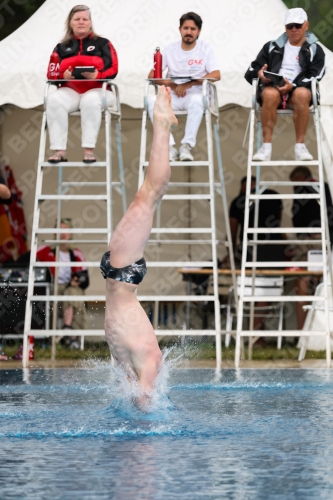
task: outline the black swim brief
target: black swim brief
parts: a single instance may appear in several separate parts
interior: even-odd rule
[[[100,267],[104,279],[111,278],[115,280],[138,285],[143,279],[147,271],[145,258],[143,258],[136,262],[128,266],[119,269],[111,266],[110,261],[110,250],[103,255],[101,260]]]

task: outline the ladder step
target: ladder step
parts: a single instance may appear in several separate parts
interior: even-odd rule
[[[107,183],[105,182],[63,182],[60,184],[64,187],[71,187],[75,186],[86,187],[103,187],[107,185]],[[121,183],[116,183],[118,184],[120,184]],[[116,184],[115,183],[111,183],[114,184]]]
[[[34,268],[53,267],[68,267],[68,262],[58,262],[45,261],[41,262],[33,262],[32,264]],[[100,263],[100,261],[84,261],[82,264],[86,267],[99,267]]]
[[[204,187],[208,188],[210,187],[210,183],[208,182],[169,182],[168,185],[169,189],[171,187]],[[221,188],[221,183],[217,182],[215,182],[214,185],[215,189],[217,189]]]
[[[108,184],[105,182],[63,182],[60,184],[64,187],[76,187],[74,186],[83,187],[104,187]],[[111,182],[110,185],[115,188],[123,186],[121,182]]]
[[[184,330],[186,329],[178,330],[162,330],[158,329],[154,331],[156,335],[182,336],[215,336],[218,332],[215,330]],[[26,335],[32,335],[36,338],[41,338],[49,336],[68,336],[68,330],[60,329],[62,330],[28,330]],[[105,336],[105,330],[75,330],[75,336]],[[18,335],[13,336],[13,338],[18,338]],[[20,336],[21,338],[24,336]]]
[[[192,301],[197,302],[205,302],[207,301],[212,302],[216,299],[211,295],[203,295],[205,296],[199,295],[167,295],[163,296],[155,295],[136,296],[139,301],[157,302],[155,301],[164,302],[188,302]]]
[[[171,163],[170,161],[170,166],[173,167],[190,166],[192,167],[209,166],[209,162],[207,161],[172,161]],[[146,167],[150,164],[148,163],[150,162],[146,161],[141,164],[145,167]]]
[[[148,240],[147,244],[167,244],[165,245],[174,244],[190,245],[207,244],[211,244],[214,242],[209,239],[185,240],[181,240],[175,239],[171,240],[161,239],[152,239]],[[98,240],[94,239],[85,240],[77,239],[71,239],[71,244],[108,244],[108,239],[102,239]],[[48,240],[43,240],[43,243],[56,244],[62,244],[63,240],[52,239]],[[216,244],[224,244],[228,246],[227,242],[216,240]],[[262,240],[258,240],[261,242],[262,244]],[[304,240],[306,244],[307,240]]]
[[[72,239],[70,240],[71,244],[105,244],[105,246],[108,242],[108,239],[99,239],[101,240],[93,239],[86,240],[76,239]],[[42,240],[43,243],[54,244],[52,245],[58,244],[62,244],[64,240],[51,239],[49,240]]]
[[[310,244],[313,245],[322,245],[322,241],[320,238],[319,240],[315,239],[311,240],[290,239],[286,240],[249,240],[248,243],[249,246],[256,244],[273,245],[271,244],[290,245],[292,244],[297,245],[301,244],[304,245]]]
[[[260,181],[259,184],[261,186],[291,186],[289,187],[298,186],[305,186],[318,187],[320,186],[320,182],[302,182],[282,181]]]
[[[320,234],[323,232],[321,228],[321,227],[286,227],[280,227],[276,228],[248,228],[246,232],[252,234],[258,234],[277,233],[295,233],[299,234],[306,233]],[[301,239],[300,242],[301,244]]]
[[[36,330],[30,329],[32,330],[28,330],[27,335],[32,335],[37,338],[42,338],[48,336],[68,336],[69,334],[69,330],[67,329],[58,329],[50,330],[52,329],[42,330]],[[90,330],[84,329],[86,330],[75,330],[75,336],[82,336],[80,335],[89,336],[105,336],[105,330]]]
[[[211,185],[207,182],[169,182],[168,184],[168,188],[173,187],[205,187],[209,188],[210,186]],[[219,183],[215,183],[216,186],[220,186],[220,184]]]
[[[76,200],[82,200],[86,201],[93,200],[95,201],[100,200],[107,200],[107,196],[106,194],[102,195],[76,195],[70,194],[68,195],[40,195],[37,197],[38,201],[53,200],[55,201],[62,200],[66,201],[71,200],[69,201]]]
[[[164,330],[156,329],[158,330],[154,330],[156,335],[175,336],[216,336],[218,332],[215,330],[184,330],[186,329],[178,330]]]
[[[320,165],[318,160],[306,161],[298,161],[292,160],[294,161],[279,160],[281,161],[251,161],[251,166],[258,166],[256,165],[265,166],[278,166],[276,167],[287,166],[293,167],[302,166],[316,166]]]
[[[82,295],[78,296],[74,295],[70,296],[71,295],[34,295],[32,296],[28,296],[27,301],[34,301],[32,302],[41,301],[55,301],[53,300],[60,301],[73,300],[77,301],[84,302],[86,301],[91,302],[105,301],[105,295]]]
[[[184,335],[188,336],[203,335],[215,335],[217,331],[213,330],[184,330],[186,329],[178,330],[161,330],[159,329],[154,331],[156,335],[175,335],[179,336]],[[61,329],[62,330],[28,330],[26,335],[33,335],[36,337],[42,338],[45,336],[51,336],[54,334],[51,332],[57,332],[57,335],[62,336],[65,330]],[[106,331],[102,330],[75,330],[79,335],[88,336],[104,336]],[[10,338],[15,339],[24,338],[24,334],[0,334],[0,338],[5,339]],[[236,338],[236,331],[225,330],[221,330],[219,333],[225,335],[226,333],[231,334]]]
[[[325,297],[321,296],[300,296],[269,296],[247,295],[242,298],[243,302],[254,302],[261,301],[265,300],[265,302],[297,302],[301,301],[302,302],[325,301]],[[240,299],[241,300],[241,296]]]
[[[157,233],[170,234],[211,234],[212,232],[212,228],[168,228],[162,227],[164,228],[152,228],[151,233],[153,234]]]
[[[208,267],[212,268],[213,266],[213,262],[211,261],[201,261],[197,262],[187,261],[167,261],[169,262],[163,261],[147,261],[146,263],[147,267],[175,267],[180,268],[178,267],[187,268],[199,268]],[[68,267],[68,262],[67,265]]]
[[[179,195],[164,195],[162,199],[162,201],[169,200],[210,200],[212,195],[208,194],[181,194]]]
[[[266,330],[256,331],[252,330],[248,331],[244,330],[240,332],[240,336],[244,337],[246,336],[253,337],[257,336],[270,337],[283,336],[281,337],[308,336],[322,336],[327,334],[326,331],[315,331],[293,330]]]
[[[38,228],[33,231],[33,234],[62,234],[66,233],[73,234],[105,234],[109,231],[105,228],[51,228]]]
[[[283,261],[281,262],[246,262],[245,267],[248,268],[266,268],[267,270],[267,267],[272,268],[283,268],[283,269],[287,267],[301,267],[316,266],[323,267],[324,265],[322,261],[287,261]]]
[[[41,162],[40,166],[45,167],[77,167],[88,168],[105,167],[107,166],[107,162],[96,162],[89,164],[88,164],[81,162],[60,162],[56,164],[52,164],[48,162]]]
[[[187,245],[204,244],[212,244],[212,240],[208,239],[193,240],[182,240],[174,239],[170,240],[162,239],[152,239],[148,240],[147,244],[183,244]],[[50,242],[54,241],[55,240],[50,240]],[[64,241],[62,240],[58,240],[62,242]],[[73,240],[71,240],[71,243],[73,243]],[[219,244],[218,240],[216,243]]]
[[[67,301],[72,300],[83,302],[105,302],[105,295],[86,295],[82,296],[68,295],[34,295],[32,296],[28,296],[27,301],[33,302],[54,301]],[[168,295],[163,296],[155,295],[137,296],[138,301],[149,301],[156,302],[154,301],[173,302],[191,301],[198,302],[211,302],[215,300],[214,296],[210,295],[174,295],[176,296]]]
[[[256,200],[285,199],[285,200],[292,199],[290,200],[299,199],[320,199],[320,195],[321,194],[318,193],[314,194],[272,194],[265,194],[250,194],[249,197],[250,200]]]

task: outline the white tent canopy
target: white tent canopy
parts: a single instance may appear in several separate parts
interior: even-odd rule
[[[144,82],[153,60],[153,53],[157,45],[162,47],[178,38],[178,20],[183,13],[192,10],[198,12],[203,18],[202,37],[213,45],[216,51],[223,75],[222,82],[218,85],[220,106],[230,103],[236,103],[246,107],[250,106],[250,87],[243,77],[248,66],[265,42],[278,37],[284,29],[284,19],[286,8],[281,0],[253,0],[249,2],[245,0],[223,1],[212,0],[204,2],[168,0],[167,9],[164,3],[151,0],[137,2],[116,0],[112,2],[103,0],[91,0],[87,3],[91,8],[94,27],[99,34],[111,40],[117,50],[119,58],[119,73],[116,80],[120,88],[122,102],[136,108],[142,107]],[[0,104],[11,103],[23,108],[30,108],[41,104],[47,65],[53,48],[63,35],[65,20],[71,7],[77,4],[77,0],[46,0],[37,12],[20,28],[0,43],[1,87]],[[328,69],[322,84],[322,104],[333,106],[333,54],[325,48]]]
[[[118,52],[119,60],[119,73],[117,77],[122,103],[135,108],[142,108],[144,82],[153,60],[153,53],[157,45],[162,47],[179,37],[178,20],[184,12],[195,11],[201,15],[204,22],[201,36],[214,45],[221,68],[223,80],[218,84],[219,102],[220,106],[232,103],[247,107],[251,104],[251,88],[243,77],[248,66],[265,42],[278,37],[284,29],[284,19],[286,8],[281,0],[234,0],[234,2],[213,0],[205,1],[188,0],[181,2],[174,0],[169,0],[167,4],[151,0],[131,1],[90,0],[88,4],[91,9],[94,26],[97,33],[110,39]],[[20,28],[0,43],[1,90],[0,105],[10,103],[22,108],[32,108],[42,103],[46,70],[50,55],[54,46],[60,41],[64,31],[64,23],[70,9],[77,4],[77,0],[46,0],[39,10]],[[324,156],[327,175],[333,192],[333,171],[331,167],[333,152],[333,53],[324,47],[328,69],[321,85],[321,94],[323,125],[326,141],[324,141]]]

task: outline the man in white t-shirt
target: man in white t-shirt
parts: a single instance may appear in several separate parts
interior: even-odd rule
[[[309,110],[311,103],[311,82],[315,79],[320,81],[325,72],[325,55],[323,49],[317,43],[318,39],[308,30],[309,24],[306,12],[301,7],[288,10],[285,20],[285,32],[277,40],[266,43],[255,60],[251,64],[245,75],[248,82],[252,84],[253,79],[259,78],[258,95],[258,101],[262,106],[261,116],[263,128],[263,145],[252,158],[256,161],[270,161],[272,150],[272,136],[277,117],[277,110],[280,106],[284,110],[287,106],[293,109],[296,140],[294,151],[296,161],[304,161],[314,159],[304,144],[309,117]],[[285,83],[281,86],[274,85],[271,80],[265,77],[264,70],[282,75]]]
[[[188,114],[186,124],[184,137],[181,142],[181,147],[179,151],[175,148],[175,139],[170,133],[170,161],[176,161],[179,156],[180,161],[193,160],[191,149],[195,146],[197,133],[199,129],[204,110],[202,95],[202,78],[211,78],[220,81],[220,70],[212,47],[209,43],[199,40],[202,24],[202,20],[200,16],[192,11],[183,15],[180,19],[180,40],[170,44],[162,51],[162,69],[167,71],[166,78],[175,76],[184,77],[174,81],[162,81],[158,83],[171,87],[172,107],[174,111],[183,111],[187,110]],[[151,121],[153,117],[153,111],[156,95],[148,98],[148,110]],[[151,70],[147,78],[153,78],[154,70]]]

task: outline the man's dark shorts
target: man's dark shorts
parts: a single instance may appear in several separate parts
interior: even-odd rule
[[[262,106],[262,93],[265,87],[272,86],[274,85],[267,85],[260,83],[259,84],[257,88],[257,94],[256,99],[259,105]],[[295,89],[294,89],[286,95],[288,96],[287,102],[288,103],[289,100],[293,93]],[[311,95],[311,98],[309,106],[312,106],[313,102],[312,97]],[[319,92],[317,92],[317,99],[319,105]],[[282,98],[281,100],[281,104],[278,109],[281,109],[282,102]],[[288,105],[287,103],[287,108],[288,109],[291,109]]]

